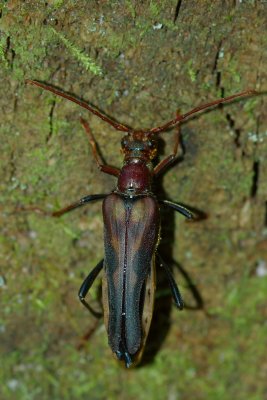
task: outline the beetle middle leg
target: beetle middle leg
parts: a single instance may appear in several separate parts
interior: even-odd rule
[[[104,194],[96,194],[94,195],[88,195],[75,202],[64,208],[57,211],[51,212],[48,211],[38,207],[33,206],[29,207],[20,207],[16,208],[16,212],[24,211],[28,212],[29,211],[52,217],[59,217],[66,213],[84,205],[92,201],[95,201],[103,199],[108,195]]]
[[[78,201],[71,204],[70,205],[52,213],[51,216],[55,217],[59,217],[64,214],[74,209],[82,206],[92,201],[95,201],[103,199],[108,195],[105,194],[97,194],[93,195],[88,195],[82,198]]]
[[[174,301],[178,309],[182,310],[184,306],[184,303],[180,292],[173,276],[171,271],[169,267],[164,261],[158,253],[157,252],[157,257],[159,261],[160,266],[163,267],[168,279],[172,294]]]

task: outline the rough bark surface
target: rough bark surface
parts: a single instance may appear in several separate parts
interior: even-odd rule
[[[103,256],[101,203],[96,203],[55,220],[31,213],[14,211],[20,206],[38,206],[48,210],[60,208],[87,194],[108,192],[114,188],[116,180],[98,171],[79,119],[81,114],[88,120],[105,160],[113,166],[121,166],[120,142],[122,135],[100,120],[73,104],[24,83],[25,78],[36,79],[48,83],[89,102],[117,120],[136,128],[150,127],[162,124],[172,118],[177,110],[185,112],[200,104],[250,88],[266,91],[267,2],[263,0],[187,1],[61,1],[14,1],[2,1],[0,14],[1,156],[0,182],[1,194],[0,279],[1,301],[0,344],[4,361],[1,368],[0,397],[4,399],[198,399],[240,399],[261,400],[267,397],[266,335],[267,249],[266,157],[267,145],[266,98],[264,94],[233,102],[200,115],[182,125],[183,158],[166,173],[160,184],[163,196],[206,212],[209,218],[195,223],[185,223],[181,216],[164,212],[161,248],[162,257],[172,266],[188,308],[181,313],[171,308],[170,292],[163,277],[159,274],[159,289],[154,321],[143,365],[132,371],[125,371],[112,359],[102,320],[97,321],[78,303],[77,292],[82,280]],[[171,152],[174,134],[174,130],[161,135],[160,157]],[[92,305],[100,307],[97,283],[92,292]]]

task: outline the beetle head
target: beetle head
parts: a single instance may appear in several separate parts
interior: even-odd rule
[[[126,159],[133,158],[139,158],[147,160],[152,160],[156,156],[157,150],[157,137],[149,132],[139,131],[133,131],[123,137],[121,143],[122,151],[124,154]]]

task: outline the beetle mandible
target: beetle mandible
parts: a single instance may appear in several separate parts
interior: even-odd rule
[[[152,190],[152,180],[158,177],[161,172],[172,164],[176,157],[179,139],[177,134],[172,154],[166,157],[154,167],[152,161],[157,154],[157,135],[178,124],[197,112],[234,99],[238,97],[256,94],[255,90],[249,90],[199,106],[184,114],[178,116],[161,126],[146,130],[134,130],[122,124],[116,122],[86,103],[56,89],[38,81],[26,80],[28,84],[35,85],[78,104],[106,122],[119,131],[126,133],[121,142],[124,157],[123,166],[119,169],[102,163],[88,123],[83,118],[81,121],[89,138],[95,160],[100,170],[105,173],[117,177],[117,187],[109,194],[98,194],[86,196],[59,211],[53,212],[51,216],[58,217],[71,210],[97,200],[103,200],[104,242],[105,256],[90,273],[84,281],[79,291],[80,301],[90,310],[85,298],[94,281],[102,269],[104,269],[103,284],[103,294],[104,318],[110,347],[118,359],[124,361],[126,367],[136,364],[141,360],[152,318],[155,288],[155,268],[156,260],[166,273],[175,304],[179,309],[183,309],[183,301],[177,285],[169,268],[157,252],[160,232],[160,204],[170,207],[189,219],[193,219],[193,214],[181,204],[165,200],[158,200]]]

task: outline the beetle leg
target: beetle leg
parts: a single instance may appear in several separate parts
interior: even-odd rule
[[[159,162],[159,163],[154,169],[154,176],[156,177],[163,172],[163,170],[170,166],[176,159],[178,148],[180,141],[180,125],[178,124],[177,128],[177,132],[175,138],[174,146],[172,154],[168,156]],[[180,114],[177,112],[176,114],[178,119]]]
[[[169,207],[174,209],[174,210],[178,212],[184,216],[189,219],[194,219],[194,215],[192,212],[182,205],[178,203],[175,203],[171,201],[167,200],[159,200],[159,202]]]
[[[113,175],[118,177],[120,173],[120,169],[107,165],[103,164],[103,161],[100,154],[99,154],[95,140],[91,132],[91,130],[87,121],[82,118],[80,118],[80,120],[88,136],[90,145],[91,145],[93,151],[93,155],[97,164],[98,167],[101,171],[110,175]]]
[[[165,169],[170,165],[173,163],[176,158],[177,157],[173,154],[171,154],[159,162],[154,169],[154,176],[157,178],[163,171]]]
[[[59,217],[64,214],[74,209],[82,206],[92,201],[103,199],[108,195],[104,194],[96,194],[94,195],[89,195],[82,198],[79,201],[75,202],[64,208],[54,212],[50,212],[46,210],[34,206],[30,207],[17,207],[15,211],[16,212],[27,211],[35,212],[46,216]]]
[[[92,201],[100,200],[105,198],[108,195],[104,194],[97,194],[93,195],[88,195],[82,198],[78,201],[73,203],[66,207],[60,210],[56,211],[51,214],[54,217],[58,217],[74,209],[82,206]]]
[[[95,314],[101,315],[92,310],[92,309],[86,301],[85,298],[88,292],[96,278],[102,269],[104,264],[104,260],[103,258],[89,274],[83,282],[79,290],[78,295],[81,302],[92,314],[97,315]]]
[[[157,252],[157,256],[160,263],[160,266],[163,267],[167,276],[171,290],[174,301],[178,309],[182,310],[184,306],[184,303],[181,295],[177,285],[175,281],[171,271],[169,267],[163,260],[159,254]]]

